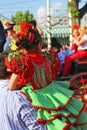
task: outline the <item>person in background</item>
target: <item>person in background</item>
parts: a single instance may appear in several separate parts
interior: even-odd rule
[[[87,50],[86,52],[87,46],[87,27],[85,26],[81,26],[79,30],[80,32],[80,40],[78,40],[74,39],[74,43],[78,46],[78,50],[74,53],[68,56],[66,56],[65,61],[64,70],[62,76],[66,76],[65,77],[69,75],[73,64],[73,60],[75,60],[79,58],[83,58],[87,56]]]
[[[61,67],[61,74],[60,74],[60,78],[66,78],[62,76],[62,74],[64,70],[64,65],[65,65],[65,62],[67,62],[65,61],[65,58],[70,55],[74,53],[77,52],[77,48],[79,47],[75,44],[74,39],[76,39],[78,41],[80,40],[80,32],[79,32],[79,26],[75,24],[75,25],[73,25],[73,27],[72,27],[72,34],[73,36],[72,36],[72,42],[69,44],[62,45],[63,47],[62,47],[63,49],[62,50],[58,52],[58,56],[59,56],[61,63],[62,67]],[[62,77],[61,76],[62,76]]]
[[[37,24],[36,20],[32,20],[28,22],[34,27],[32,28],[38,31],[40,35],[43,35],[43,33],[42,29],[38,26],[37,25]]]
[[[10,43],[9,50],[14,50],[15,52],[16,49],[15,42],[17,39],[16,31],[14,29],[14,25],[16,25],[12,23],[8,23],[6,28],[8,35],[8,36],[10,39]]]
[[[7,27],[6,28],[8,35],[10,38],[11,39],[10,44],[10,50],[12,51],[16,51],[17,48],[15,42],[16,44],[16,40],[19,38],[17,37],[20,37],[19,31],[18,33],[14,27],[16,25],[13,23],[9,23]],[[22,29],[22,34],[23,36],[25,33],[26,32],[29,30],[27,29],[31,27],[32,29],[32,25],[28,24],[30,23],[25,22],[21,22],[20,25],[21,26],[20,29]],[[24,28],[22,28],[22,27],[23,27]],[[27,27],[27,28],[26,29],[26,27]]]
[[[61,45],[58,40],[57,38],[51,38],[51,50],[53,50],[53,51],[58,53],[60,51]]]
[[[72,44],[71,42],[70,47],[73,51],[74,50],[75,53],[78,49],[78,47],[76,43],[75,44],[75,40],[78,41],[80,41],[81,38],[79,28],[80,30],[80,26],[76,24],[74,26],[73,24],[72,31],[72,36],[73,34],[72,39]]]
[[[3,51],[6,52],[8,52],[10,49],[10,44],[11,40],[9,36],[8,37],[8,33],[6,29],[3,31],[5,31],[6,41],[3,47]]]
[[[6,41],[5,32],[4,31],[4,27],[1,21],[0,22],[0,52],[3,52],[3,47]]]
[[[73,25],[72,30],[73,37],[72,38],[72,42],[70,44],[66,44],[64,45],[64,49],[61,49],[63,50],[58,53],[58,54],[60,58],[62,65],[64,68],[65,61],[65,57],[70,55],[76,52],[78,47],[75,43],[74,40],[75,39],[78,41],[80,39],[79,26],[77,25]]]
[[[87,123],[87,113],[83,112],[84,105],[81,101],[75,98],[75,92],[71,90],[68,89],[68,88],[70,84],[68,81],[55,81],[56,75],[60,69],[60,60],[59,60],[57,52],[53,52],[52,50],[49,50],[49,53],[45,52],[43,54],[41,53],[42,45],[42,39],[40,34],[34,29],[30,29],[27,35],[27,37],[23,37],[19,39],[16,43],[18,51],[12,55],[8,54],[8,61],[9,65],[7,66],[11,69],[12,74],[8,88],[11,91],[18,89],[18,82],[22,89],[20,91],[25,97],[32,105],[32,107],[37,109],[37,120],[38,124],[46,124],[48,130],[75,130],[79,130],[83,127],[84,130],[87,130],[87,126],[84,125]]]

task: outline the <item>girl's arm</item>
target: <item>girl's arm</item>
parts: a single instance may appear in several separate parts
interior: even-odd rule
[[[19,89],[18,88],[17,83],[18,85],[18,75],[17,75],[13,73],[11,76],[9,84],[8,89],[12,91]]]
[[[81,39],[78,43],[78,40],[76,44],[79,45],[77,46],[85,44],[87,41],[87,40]]]
[[[80,41],[75,40],[75,42],[77,46],[85,44],[87,41],[87,36],[83,37]]]

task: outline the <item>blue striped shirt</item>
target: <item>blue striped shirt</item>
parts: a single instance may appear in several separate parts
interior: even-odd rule
[[[11,91],[7,90],[7,86],[9,81],[7,80],[1,80],[0,83],[0,130],[46,130],[46,126],[45,125],[36,123],[37,114],[37,110],[33,108],[32,107],[30,102],[26,100],[26,99],[23,95],[22,96],[18,90],[16,91]]]

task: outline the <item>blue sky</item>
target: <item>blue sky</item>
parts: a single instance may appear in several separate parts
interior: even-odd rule
[[[31,14],[32,13],[34,15],[35,19],[39,20],[37,19],[40,19],[38,18],[45,19],[46,15],[47,4],[47,0],[3,0],[1,1],[0,2],[0,13],[10,19],[11,17],[11,15],[16,15],[14,14],[18,11],[23,11],[23,12],[27,10],[29,10]],[[68,0],[50,0],[50,8],[51,16],[54,17],[60,15],[60,14],[65,12],[66,10],[67,12],[67,4]],[[85,2],[86,4],[87,0],[81,0],[80,5],[81,8],[84,4]]]

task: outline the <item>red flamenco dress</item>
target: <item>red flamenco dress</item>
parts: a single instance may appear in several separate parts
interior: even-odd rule
[[[9,54],[8,58],[9,66],[12,72],[20,75],[20,80],[19,84],[22,88],[21,90],[21,94],[24,94],[28,101],[29,100],[31,102],[32,106],[33,107],[37,109],[37,122],[40,123],[46,124],[48,130],[87,130],[87,126],[85,125],[87,122],[87,113],[84,112],[83,109],[84,106],[83,103],[75,98],[74,99],[75,92],[71,90],[68,89],[69,85],[69,82],[67,81],[57,81],[55,80],[56,74],[60,69],[60,62],[56,53],[48,52],[50,53],[45,53],[41,54],[37,52],[28,52],[26,55],[24,54],[17,53]]]

